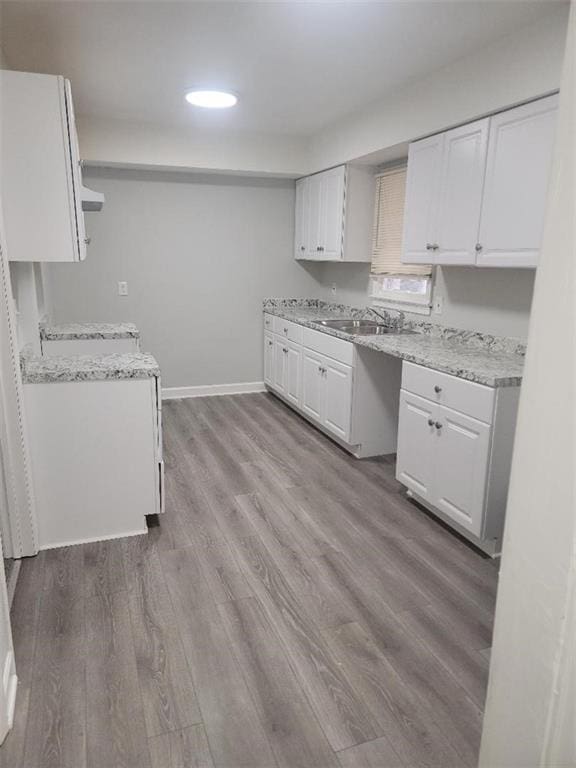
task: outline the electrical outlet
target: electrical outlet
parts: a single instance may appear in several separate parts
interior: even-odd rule
[[[128,283],[125,281],[119,281],[118,284],[118,295],[121,296],[127,296],[128,294]]]
[[[434,296],[433,306],[433,310],[435,314],[442,314],[444,304],[444,300],[442,295]]]

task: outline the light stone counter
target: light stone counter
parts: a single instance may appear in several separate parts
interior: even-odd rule
[[[331,304],[315,299],[265,299],[263,307],[265,312],[343,339],[360,346],[384,353],[436,370],[492,387],[519,386],[522,380],[525,346],[521,340],[455,329],[424,322],[406,320],[402,313],[378,310],[378,315],[368,308],[360,309],[337,304]],[[368,318],[382,321],[391,327],[411,332],[379,336],[356,336],[320,325],[317,321],[339,317]]]

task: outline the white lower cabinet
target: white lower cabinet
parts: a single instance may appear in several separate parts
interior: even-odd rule
[[[271,385],[293,403],[299,405],[300,401],[301,379],[301,350],[299,345],[288,341],[281,337],[276,337],[273,343],[274,347],[273,372]]]
[[[44,549],[147,533],[146,516],[162,512],[164,500],[162,448],[160,382],[155,378],[118,380],[24,383],[24,396],[30,441],[39,548]]]
[[[320,422],[322,421],[323,401],[323,397],[322,356],[304,348],[303,353],[302,401],[302,409],[305,414],[314,420]]]
[[[436,447],[434,438],[435,428],[435,405],[424,399],[403,390],[400,397],[400,424],[398,436],[397,463],[397,479],[425,500],[432,501],[433,495],[433,482],[434,478],[433,463],[434,452]]]
[[[435,490],[433,503],[448,516],[478,536],[481,534],[484,508],[486,480],[488,467],[490,447],[490,426],[445,407],[438,407],[436,415],[440,426],[435,428],[437,462],[436,467]]]
[[[400,386],[401,365],[400,361],[370,350],[356,348],[352,343],[321,332],[283,321],[272,324],[275,333],[264,332],[264,379],[267,386],[355,455],[361,457],[392,453],[396,450],[398,406],[397,393]],[[265,329],[271,327],[269,317],[265,315]],[[270,357],[271,340],[273,349],[273,363]]]
[[[323,394],[323,401],[324,409],[322,421],[326,428],[332,431],[343,440],[348,442],[350,437],[350,431],[353,385],[353,372],[351,367],[324,357],[322,374],[324,379]]]
[[[503,528],[519,391],[518,387],[493,389],[409,363],[404,363],[400,401],[396,478],[429,508],[492,554],[498,551]]]
[[[274,339],[272,335],[273,334],[265,333],[264,340],[264,381],[266,384],[271,385],[273,381],[274,369]]]

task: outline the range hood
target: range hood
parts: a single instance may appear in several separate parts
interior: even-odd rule
[[[82,185],[81,189],[82,209],[84,211],[100,211],[105,201],[105,197],[103,193],[100,193],[90,189]]]

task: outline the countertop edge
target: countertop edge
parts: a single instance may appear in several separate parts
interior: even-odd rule
[[[441,363],[431,364],[429,360],[416,355],[396,350],[384,350],[372,343],[372,337],[364,337],[352,336],[332,328],[319,325],[318,321],[294,317],[293,312],[295,307],[288,307],[289,312],[283,312],[281,307],[264,304],[262,312],[288,320],[304,327],[336,337],[360,347],[366,348],[404,360],[434,370],[495,389],[521,386],[522,376],[496,376],[484,375],[468,370],[464,367],[456,370],[452,367]],[[462,344],[463,348],[469,350],[471,349]],[[425,336],[416,332],[414,335]]]

